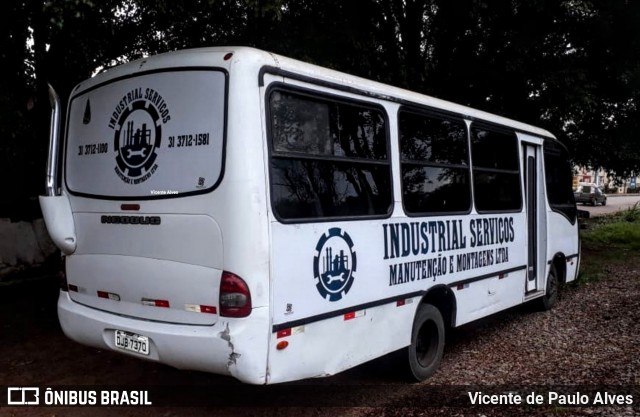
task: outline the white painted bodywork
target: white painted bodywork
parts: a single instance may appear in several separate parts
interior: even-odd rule
[[[55,245],[60,249],[63,254],[68,255],[72,254],[75,250],[77,246],[75,228],[69,199],[67,195],[62,195],[58,196],[41,196],[39,199],[41,208],[47,229],[50,236]]]
[[[150,356],[129,354],[179,367],[231,375],[243,381],[256,384],[274,383],[333,374],[409,345],[414,314],[423,295],[434,286],[451,286],[456,302],[455,326],[525,302],[526,259],[526,212],[479,214],[406,218],[402,207],[396,115],[402,101],[459,114],[467,120],[482,119],[518,130],[520,138],[538,146],[540,170],[542,174],[541,137],[553,137],[544,130],[451,103],[248,48],[209,48],[169,53],[120,66],[78,85],[71,96],[85,98],[84,92],[106,91],[91,101],[92,122],[67,126],[66,160],[63,187],[63,197],[42,197],[48,230],[66,255],[68,284],[77,286],[78,291],[61,292],[58,304],[61,326],[68,337],[85,344],[114,351],[113,332],[118,329],[150,337]],[[368,220],[284,224],[276,219],[269,203],[269,148],[267,142],[266,93],[274,81],[382,106],[388,118],[394,209],[387,217]],[[147,83],[166,97],[172,119],[162,123],[163,130],[156,170],[148,180],[130,187],[114,174],[113,152],[102,156],[93,163],[74,154],[83,141],[113,143],[113,129],[108,127],[117,97]],[[357,260],[352,286],[335,301],[329,301],[318,292],[313,267],[317,244],[333,227],[349,234]],[[539,289],[544,289],[550,261],[557,253],[566,256],[578,254],[577,226],[551,209],[541,191],[538,236]],[[190,311],[184,305],[217,305],[221,272],[227,270],[245,279],[251,291],[253,310],[248,318],[227,318]],[[390,255],[390,228],[435,223],[429,246],[440,245],[439,224],[456,225],[460,239],[455,245],[447,234],[445,247],[418,253]],[[213,110],[213,120],[205,117],[207,106],[226,104],[199,91],[193,78],[184,79],[188,86],[180,88],[181,77],[196,69],[198,77],[212,67],[228,73],[226,111]],[[191,147],[179,159],[164,158],[168,131],[189,134],[191,125],[215,138],[216,147],[197,152]],[[445,258],[446,272],[406,281],[392,283],[392,269]],[[508,251],[509,261],[458,269],[457,260],[499,249]],[[480,245],[477,227],[484,222],[502,223],[509,239]],[[149,216],[162,218],[158,226],[102,223],[102,216]],[[148,199],[152,190],[168,188],[194,195]],[[87,174],[96,168],[110,177],[95,187]],[[159,308],[142,304],[140,299],[168,299],[171,308]],[[72,120],[84,119],[85,104],[69,107]],[[206,177],[204,188],[215,187],[212,191],[197,193],[193,175]],[[576,277],[578,258],[567,261],[567,281]],[[98,290],[119,295],[117,300],[95,297]],[[139,211],[124,211],[121,204],[139,204]],[[187,185],[180,176],[184,171],[191,174]],[[156,178],[176,178],[175,182],[155,182]],[[288,341],[287,349],[275,348],[280,341]],[[101,120],[99,128],[92,129],[93,120]],[[212,91],[222,94],[219,83]],[[554,237],[547,239],[547,231],[554,231]],[[543,176],[538,181],[544,191]]]

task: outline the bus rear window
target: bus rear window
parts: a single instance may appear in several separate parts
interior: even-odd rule
[[[161,198],[209,191],[216,186],[222,175],[225,123],[226,73],[220,70],[185,70],[157,72],[116,80],[79,93],[71,99],[68,121],[65,166],[67,187],[72,193],[102,198],[129,199]]]

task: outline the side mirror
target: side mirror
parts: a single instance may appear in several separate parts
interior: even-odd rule
[[[590,217],[590,212],[586,210],[582,210],[578,209],[577,212],[577,217],[580,219],[589,219]]]

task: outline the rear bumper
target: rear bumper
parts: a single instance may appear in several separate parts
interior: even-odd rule
[[[58,315],[61,327],[66,336],[81,344],[125,354],[146,360],[155,361],[181,369],[202,371],[232,376],[246,383],[264,384],[266,379],[266,338],[264,352],[253,341],[251,350],[243,350],[242,338],[253,330],[251,322],[255,322],[263,309],[255,309],[252,313],[252,320],[220,319],[213,326],[173,324],[134,319],[94,309],[74,302],[66,292],[61,291],[58,300]],[[144,355],[115,348],[115,329],[143,335],[149,337],[150,354]]]

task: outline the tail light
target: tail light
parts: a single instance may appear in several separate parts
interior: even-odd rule
[[[251,300],[251,295],[248,287],[245,281],[236,275],[227,271],[223,271],[221,279],[219,300],[220,312],[220,316],[225,317],[247,317],[251,312],[252,307]]]
[[[66,265],[65,256],[62,256],[61,259],[59,267],[57,276],[60,289],[60,290],[64,291],[68,291],[68,286],[66,272]]]

